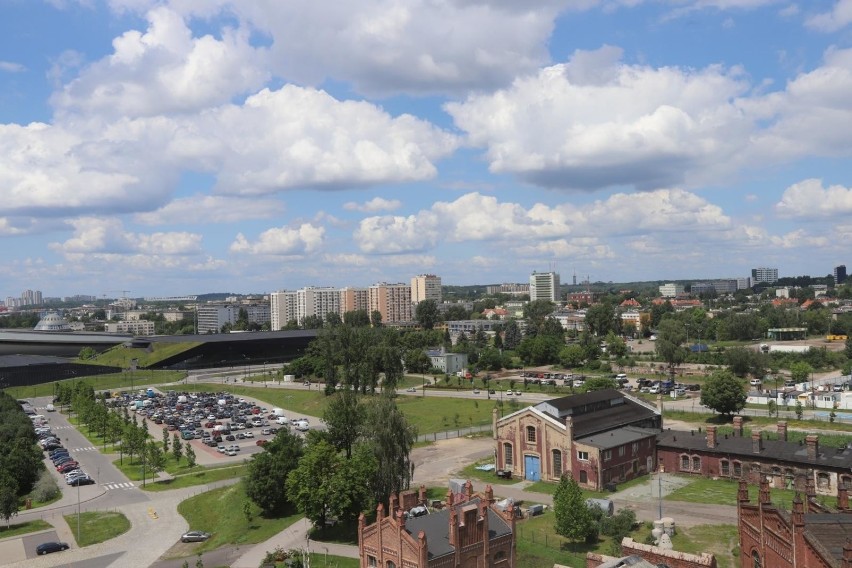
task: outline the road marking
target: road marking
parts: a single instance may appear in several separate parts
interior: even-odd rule
[[[68,451],[70,451],[77,452],[96,451],[99,449],[93,446],[89,446],[87,447],[74,448]]]
[[[122,483],[109,483],[102,485],[103,490],[107,490],[128,489],[135,488],[135,484],[128,482]]]

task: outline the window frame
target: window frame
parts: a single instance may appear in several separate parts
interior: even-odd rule
[[[553,449],[551,452],[553,475],[558,478],[561,477],[564,472],[564,470],[561,450],[557,449]]]
[[[577,459],[581,461],[589,461],[589,452],[587,451],[577,450]]]
[[[690,471],[691,461],[689,455],[683,454],[680,457],[680,471]]]
[[[511,468],[514,466],[513,453],[513,445],[509,442],[503,442],[503,450],[504,466],[507,468]]]
[[[526,443],[536,443],[537,439],[537,430],[535,426],[528,425],[526,428]]]

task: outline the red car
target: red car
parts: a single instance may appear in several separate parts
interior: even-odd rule
[[[65,473],[74,469],[77,469],[79,466],[78,462],[74,461],[70,461],[72,462],[67,462],[57,467],[57,471],[61,473]]]
[[[269,443],[269,440],[263,439],[258,439],[256,443],[257,446],[261,446],[262,447]]]

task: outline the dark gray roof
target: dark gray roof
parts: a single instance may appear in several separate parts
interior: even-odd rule
[[[832,447],[820,446],[818,458],[814,461],[808,460],[807,445],[803,443],[763,439],[760,453],[753,453],[753,445],[751,437],[746,437],[717,434],[717,444],[715,449],[707,448],[706,432],[666,430],[659,434],[657,440],[657,447],[681,450],[706,451],[749,459],[759,456],[765,460],[815,466],[826,469],[841,469],[848,472],[852,465],[852,451],[848,447],[838,450]]]
[[[575,441],[587,445],[601,449],[605,449],[614,448],[625,444],[644,439],[657,434],[657,430],[627,426],[579,439],[575,438]]]
[[[56,357],[36,355],[6,355],[0,357],[0,368],[7,367],[19,367],[37,365],[51,365],[68,363],[67,359]]]
[[[233,342],[300,338],[304,337],[313,338],[317,336],[317,330],[287,330],[285,331],[262,331],[239,333],[209,334],[141,336],[134,339],[135,342],[144,341],[148,341],[160,343],[180,343],[193,342],[208,343]]]
[[[406,520],[406,531],[416,539],[420,531],[423,531],[427,539],[429,560],[453,553],[454,549],[449,542],[449,520],[450,508],[441,511],[427,515]],[[511,528],[503,519],[488,507],[489,541],[511,534]],[[455,505],[457,515],[461,518],[461,509],[472,504],[479,505],[480,499],[475,498],[469,501]]]
[[[573,417],[574,438],[582,437],[616,428],[654,419],[658,417],[655,411],[635,403],[626,399],[623,404],[594,412]]]
[[[804,515],[806,531],[825,551],[838,561],[843,558],[843,547],[847,540],[852,538],[852,515],[840,513],[818,513]]]
[[[593,391],[580,394],[564,396],[559,398],[551,399],[546,402],[556,408],[561,412],[582,406],[607,400],[623,399],[624,395],[617,390],[609,389]]]

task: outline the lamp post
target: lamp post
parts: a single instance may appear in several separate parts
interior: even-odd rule
[[[78,501],[77,524],[77,539],[78,545],[81,541],[81,537],[80,539],[81,531],[81,519],[80,521],[81,513],[80,487],[79,479],[77,482],[77,493]]]

